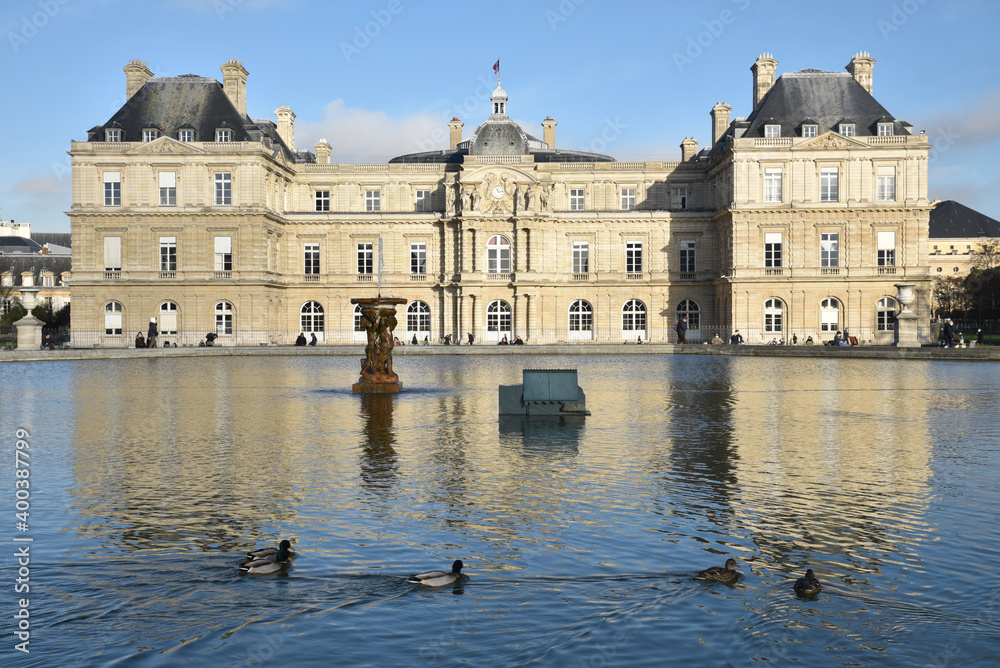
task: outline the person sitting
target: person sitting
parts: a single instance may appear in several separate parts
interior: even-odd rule
[[[744,339],[737,328],[734,333],[730,338],[730,345],[740,345],[744,343]]]
[[[508,341],[506,335],[498,342],[498,345],[508,345]]]
[[[637,345],[639,345],[643,343],[640,334],[640,336],[637,337]]]
[[[295,346],[306,346],[307,342],[304,333],[300,332],[295,342]]]
[[[146,348],[145,340],[141,332],[136,334],[135,343],[135,349]]]
[[[310,346],[316,346],[318,342],[318,339],[314,331],[311,335],[311,339],[309,343]]]
[[[429,344],[429,335],[427,336],[425,336],[423,343],[424,346],[428,346]]]
[[[206,335],[206,339],[205,346],[215,346],[215,341],[218,337],[217,332],[210,332]]]
[[[414,334],[411,341],[411,345],[418,345],[418,341],[417,336],[418,335]]]
[[[725,343],[721,337],[720,337],[718,333],[716,333],[713,338],[712,337],[711,343],[716,345]]]
[[[804,344],[804,345],[808,346],[812,346],[814,345],[814,341],[811,335],[809,336],[808,336]]]
[[[513,345],[524,345],[524,341],[522,340],[520,336],[516,336],[515,341],[514,339]]]
[[[49,350],[55,350],[54,344],[50,334],[46,334],[41,344],[41,348]]]

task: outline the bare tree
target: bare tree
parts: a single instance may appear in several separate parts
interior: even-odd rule
[[[1000,239],[997,238],[983,239],[979,244],[972,262],[973,266],[977,269],[984,270],[988,270],[1000,266]]]

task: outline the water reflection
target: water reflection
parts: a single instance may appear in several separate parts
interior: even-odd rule
[[[518,415],[501,415],[499,419],[499,441],[502,446],[519,448],[526,457],[541,457],[546,459],[577,455],[581,436],[585,429],[586,416],[536,415],[532,416]]]
[[[395,436],[393,425],[394,394],[365,394],[360,397],[360,412],[363,423],[361,444],[360,475],[368,492],[376,493],[391,488],[398,473],[398,455],[394,448]]]

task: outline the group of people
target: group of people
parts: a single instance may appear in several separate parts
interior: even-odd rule
[[[298,346],[304,346],[308,345],[312,346],[316,346],[318,342],[318,339],[315,333],[311,333],[311,338],[308,342],[303,332],[300,332],[296,340],[295,345]]]
[[[524,345],[524,343],[520,336],[516,336],[512,344],[508,340],[507,336],[505,334],[498,343],[498,345]]]
[[[943,347],[964,347],[965,343],[964,335],[959,331],[956,337],[954,321],[949,318],[944,323],[939,334],[939,344]],[[983,345],[984,341],[983,333],[981,327],[977,331],[977,335],[974,343],[969,345]]]

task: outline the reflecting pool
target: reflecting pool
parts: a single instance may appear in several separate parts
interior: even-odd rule
[[[4,429],[3,608],[3,666],[338,665],[718,665],[994,665],[1000,652],[1000,530],[994,516],[1000,501],[1000,376],[994,363],[679,356],[456,356],[400,357],[394,365],[407,391],[396,396],[352,396],[358,366],[355,357],[253,357],[52,362],[0,365],[0,422]],[[588,418],[497,419],[497,385],[519,383],[522,368],[576,368],[592,414]],[[297,554],[288,573],[267,576],[238,575],[241,552],[289,537]],[[17,428],[29,432],[30,520],[27,532],[15,528]],[[418,589],[404,582],[412,572],[447,566],[463,559],[468,578],[442,589]],[[695,580],[692,575],[732,556],[744,574],[734,586]],[[19,597],[30,598],[30,654],[14,649]],[[811,566],[825,588],[813,601],[795,597],[791,584]],[[15,551],[30,546],[30,594],[13,594],[19,566]]]

